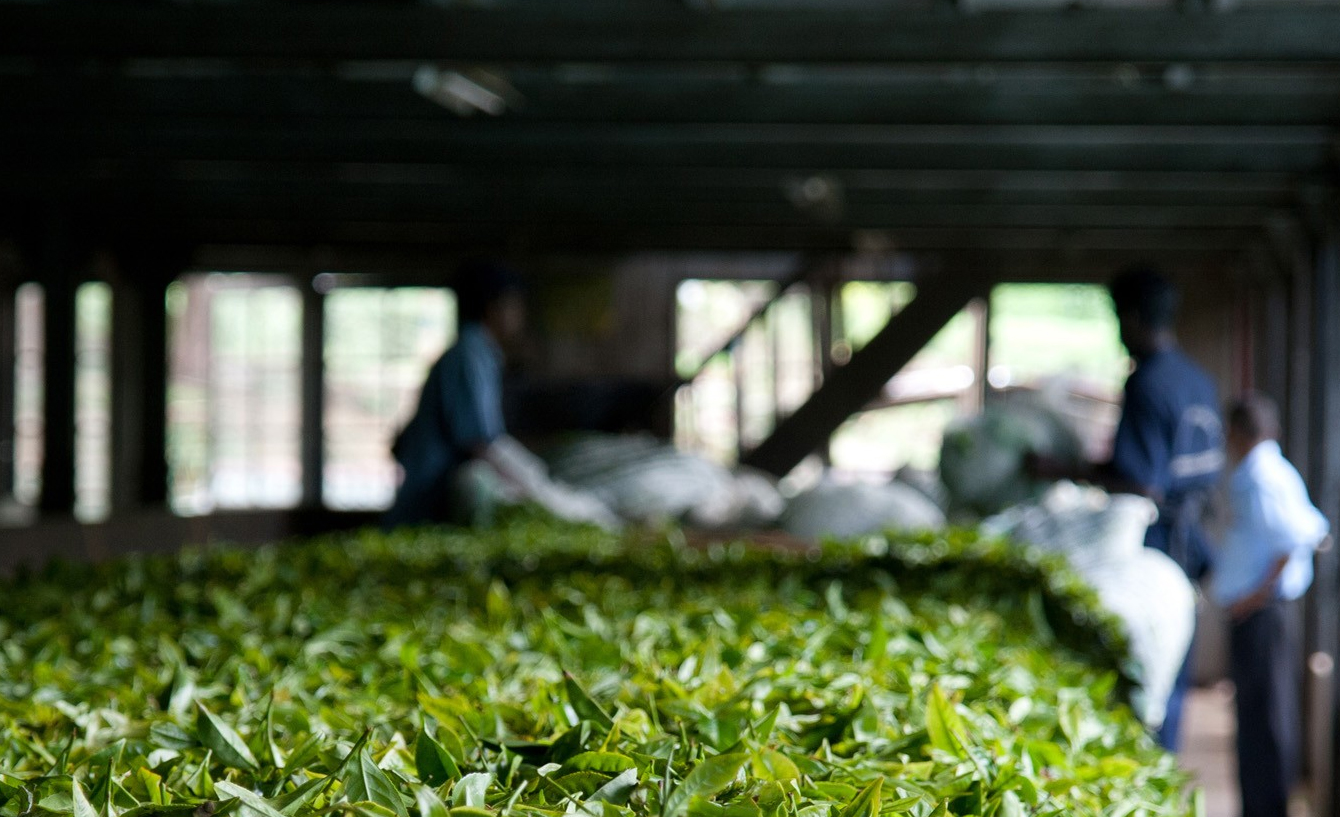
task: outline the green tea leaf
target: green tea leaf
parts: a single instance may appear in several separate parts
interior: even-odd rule
[[[409,817],[404,803],[396,789],[384,771],[380,769],[364,749],[342,778],[346,798],[351,802],[368,801],[388,808],[400,817]]]
[[[757,797],[757,802],[763,814],[769,817],[776,814],[786,801],[786,793],[781,784],[774,781],[765,784],[760,788]]]
[[[694,797],[689,802],[686,812],[686,817],[725,817],[726,807],[703,797]]]
[[[168,805],[143,804],[130,809],[122,813],[121,817],[203,817],[208,812],[207,801],[195,801],[175,803]]]
[[[876,779],[859,793],[857,797],[848,804],[840,813],[840,817],[876,817],[880,811],[881,791],[883,783],[883,777]]]
[[[616,775],[636,767],[635,761],[631,758],[621,754],[605,752],[584,752],[570,758],[563,765],[563,772],[592,771]]]
[[[461,774],[456,762],[443,746],[424,732],[420,732],[416,740],[415,759],[418,776],[424,782],[433,787],[437,787],[448,781],[459,779]]]
[[[756,754],[754,763],[755,773],[760,779],[775,781],[783,781],[801,778],[801,774],[795,763],[783,753],[773,750],[763,750]]]
[[[489,788],[494,782],[494,775],[487,773],[474,773],[463,776],[451,789],[450,803],[454,811],[457,806],[464,806],[478,808],[483,808],[486,803],[486,795]]]
[[[77,778],[72,780],[72,791],[71,795],[73,804],[73,813],[74,817],[101,817],[98,812],[92,805],[81,787]]]
[[[569,702],[579,717],[592,721],[607,730],[613,727],[613,719],[581,686],[570,672],[564,671],[564,686]]]
[[[639,782],[639,776],[637,768],[629,768],[596,790],[588,797],[587,802],[604,802],[620,806],[627,805]]]
[[[725,789],[734,782],[740,770],[749,759],[749,755],[745,753],[713,756],[699,763],[670,794],[666,801],[663,817],[680,817],[686,813],[690,800],[695,797],[708,798]]]
[[[434,790],[428,786],[419,786],[416,790],[416,802],[418,807],[419,817],[449,817],[448,808],[438,796]]]
[[[266,745],[269,751],[271,763],[277,768],[284,768],[286,761],[285,755],[276,742],[274,736],[273,718],[274,700],[274,694],[272,690],[264,718]]]
[[[566,774],[550,779],[546,779],[553,787],[554,791],[560,795],[580,795],[585,798],[589,798],[595,792],[611,781],[610,775],[587,771],[580,771]]]
[[[962,723],[952,704],[938,684],[933,684],[927,701],[925,726],[932,746],[945,752],[957,755],[963,751],[959,736],[964,734]]]
[[[256,759],[240,736],[226,723],[212,713],[201,703],[197,702],[197,730],[201,743],[213,752],[219,761],[232,768],[255,770],[258,766]]]
[[[230,799],[236,799],[239,803],[236,817],[283,817],[285,816],[263,798],[251,790],[227,781],[216,781],[214,787],[219,796]]]
[[[141,767],[137,773],[149,796],[152,804],[161,806],[165,804],[162,787],[162,778],[147,768]]]
[[[324,791],[335,779],[331,777],[315,777],[290,792],[273,798],[273,804],[280,812],[288,817],[293,817]]]

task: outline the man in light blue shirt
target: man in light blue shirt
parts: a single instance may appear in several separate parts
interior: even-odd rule
[[[414,523],[465,521],[460,508],[452,504],[458,498],[457,477],[460,467],[475,458],[488,459],[502,477],[509,475],[507,463],[491,461],[490,446],[505,433],[502,405],[503,352],[500,345],[520,335],[524,320],[520,277],[506,268],[487,262],[469,262],[460,269],[454,286],[461,326],[457,342],[430,368],[414,415],[395,441],[393,452],[404,473],[393,504],[382,520],[386,529]]]
[[[1296,776],[1301,739],[1298,696],[1302,660],[1295,601],[1311,584],[1313,552],[1329,533],[1329,522],[1313,505],[1298,471],[1282,456],[1278,442],[1278,412],[1273,402],[1261,394],[1248,394],[1231,406],[1228,415],[1227,452],[1234,465],[1228,486],[1232,518],[1214,566],[1211,595],[1231,613],[1230,674],[1236,688],[1237,744],[1243,817],[1286,817],[1289,790]]]

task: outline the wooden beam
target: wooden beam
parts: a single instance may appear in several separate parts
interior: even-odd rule
[[[1188,14],[1170,8],[956,13],[952,10],[904,11],[893,2],[841,8],[701,10],[686,5],[637,3],[519,4],[488,8],[366,5],[227,5],[151,6],[105,3],[0,4],[0,55],[88,59],[167,57],[327,61],[337,60],[440,60],[494,62],[996,62],[1105,61],[1109,62],[1324,61],[1340,60],[1340,10],[1325,6],[1242,9],[1212,14]]]
[[[836,368],[818,390],[795,413],[780,421],[771,436],[742,458],[743,464],[758,468],[781,477],[790,472],[802,459],[818,450],[843,421],[872,401],[888,381],[956,314],[973,298],[987,295],[990,289],[989,270],[981,269],[971,274],[941,275],[932,280],[920,282],[917,296],[841,368]]]

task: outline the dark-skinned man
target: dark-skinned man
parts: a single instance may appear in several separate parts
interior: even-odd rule
[[[1160,513],[1145,535],[1145,545],[1170,555],[1193,582],[1202,579],[1210,568],[1212,552],[1200,520],[1224,465],[1223,432],[1216,387],[1210,377],[1180,349],[1173,327],[1179,299],[1177,290],[1166,276],[1150,265],[1137,265],[1123,270],[1110,283],[1109,290],[1120,328],[1120,339],[1136,364],[1124,387],[1123,405],[1110,460],[1076,474],[1035,458],[1029,465],[1041,477],[1084,479],[1115,493],[1134,493],[1154,500]],[[1188,654],[1169,700],[1159,739],[1164,748],[1177,750],[1183,701],[1190,681],[1190,658]]]

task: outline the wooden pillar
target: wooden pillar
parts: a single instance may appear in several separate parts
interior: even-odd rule
[[[1288,368],[1287,364],[1290,344],[1289,339],[1289,304],[1287,289],[1281,282],[1272,280],[1259,294],[1260,302],[1259,328],[1253,351],[1254,376],[1258,388],[1279,402],[1283,418],[1288,418]],[[1252,298],[1254,294],[1249,290],[1245,297]]]
[[[0,497],[13,497],[15,483],[15,458],[16,380],[17,337],[16,286],[12,280],[4,279],[0,284]]]
[[[1340,378],[1335,377],[1340,368],[1340,301],[1340,236],[1333,230],[1328,232],[1318,252],[1312,284],[1312,388],[1310,485],[1314,500],[1330,521],[1333,532],[1340,532]],[[1317,554],[1313,589],[1314,615],[1312,625],[1315,652],[1332,664],[1340,651],[1340,574],[1336,547]],[[1314,789],[1319,799],[1330,801],[1314,803],[1315,814],[1331,814],[1333,804],[1340,803],[1340,775],[1336,775],[1333,761],[1339,749],[1335,742],[1340,735],[1334,715],[1340,711],[1336,697],[1340,690],[1328,677],[1330,714],[1314,744],[1324,755],[1312,757],[1312,773],[1319,776]]]
[[[43,515],[68,516],[73,513],[75,497],[75,374],[76,352],[75,297],[78,283],[88,258],[87,237],[78,234],[77,228],[61,210],[54,209],[44,214],[27,249],[28,266],[43,288],[44,311],[43,322],[43,454],[39,510]]]
[[[1296,259],[1288,293],[1289,333],[1288,383],[1283,408],[1287,433],[1284,441],[1289,458],[1303,475],[1310,474],[1310,439],[1312,371],[1312,280],[1311,259],[1301,251]]]
[[[168,355],[166,304],[167,286],[187,267],[191,250],[149,237],[142,237],[116,252],[118,276],[113,283],[112,320],[112,505],[114,513],[141,507],[159,507],[167,505],[169,476],[166,450]]]
[[[301,284],[302,298],[301,405],[301,424],[302,506],[309,508],[320,508],[323,504],[324,440],[324,296],[313,287],[311,280],[303,280]]]
[[[991,298],[989,293],[985,296],[971,301],[968,310],[974,323],[974,333],[971,365],[974,376],[973,386],[968,397],[968,408],[974,413],[980,412],[986,405],[989,394],[988,374],[990,365],[990,344]]]

